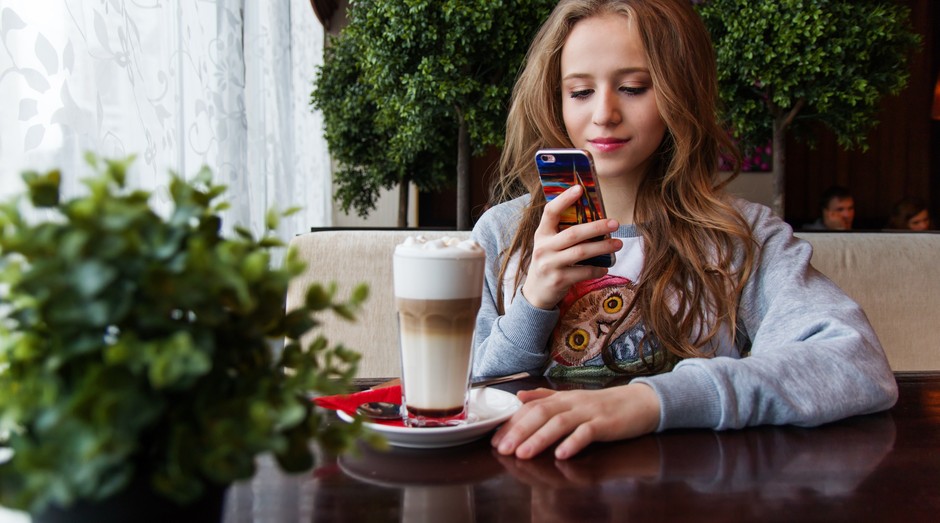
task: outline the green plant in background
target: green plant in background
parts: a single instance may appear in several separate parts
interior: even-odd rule
[[[364,217],[374,208],[379,189],[399,185],[399,226],[406,226],[409,181],[421,190],[433,191],[457,181],[457,228],[470,228],[469,171],[471,154],[481,154],[486,146],[502,144],[511,88],[532,36],[556,2],[552,0],[406,0],[398,1],[360,0],[349,9],[349,24],[331,43],[317,77],[311,100],[313,107],[324,114],[326,138],[332,155],[340,167],[335,174],[337,197],[345,213],[354,208]]]
[[[821,122],[833,131],[842,147],[864,147],[867,133],[874,124],[879,100],[885,95],[898,93],[907,85],[909,56],[921,39],[909,27],[909,9],[886,0],[702,0],[694,3],[710,31],[716,48],[721,96],[735,135],[749,148],[773,140],[774,211],[782,217],[784,209],[785,136],[789,131],[800,137],[809,138],[810,122]]]
[[[346,391],[360,355],[319,337],[306,348],[295,341],[318,324],[311,314],[329,310],[351,320],[368,291],[361,286],[346,301],[337,301],[334,287],[314,285],[308,290],[305,306],[286,313],[284,305],[288,282],[305,268],[292,252],[281,269],[270,268],[271,250],[282,245],[272,234],[281,214],[269,213],[266,233],[259,240],[241,228],[230,239],[221,234],[222,187],[211,184],[211,173],[205,169],[190,181],[174,176],[169,189],[174,204],[164,219],[149,207],[150,193],[125,188],[125,171],[130,161],[102,161],[89,154],[88,161],[99,174],[85,181],[88,194],[64,202],[59,197],[60,172],[24,173],[30,202],[46,220],[28,220],[21,209],[28,204],[22,197],[0,205],[0,443],[13,450],[13,458],[0,466],[0,504],[38,512],[49,503],[66,507],[78,499],[101,500],[118,492],[136,475],[146,475],[155,491],[180,503],[195,499],[210,485],[224,485],[253,476],[256,454],[271,452],[286,471],[307,470],[314,462],[309,445],[314,438],[330,451],[345,451],[361,430],[361,424],[330,424],[308,399],[310,393],[332,394]],[[289,339],[276,357],[271,343]]]

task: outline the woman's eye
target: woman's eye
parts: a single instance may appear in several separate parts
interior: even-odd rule
[[[649,89],[646,87],[636,87],[622,86],[621,91],[629,95],[634,95],[632,96],[640,95],[646,92]]]
[[[570,92],[570,97],[575,99],[580,98],[585,98],[590,95],[593,91],[589,89],[582,90],[576,90]]]

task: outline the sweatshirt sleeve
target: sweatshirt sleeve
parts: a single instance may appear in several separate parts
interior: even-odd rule
[[[812,426],[851,416],[879,411],[891,407],[897,399],[897,386],[881,345],[862,309],[830,280],[811,266],[812,247],[809,243],[793,236],[792,229],[763,206],[741,202],[744,217],[750,222],[757,247],[755,268],[745,286],[739,306],[739,336],[745,336],[750,343],[750,355],[740,359],[726,357],[686,359],[681,362],[670,373],[634,380],[652,386],[661,401],[661,421],[658,430],[681,427],[699,427],[726,429],[765,424],[788,424]]]
[[[504,375],[524,371],[540,373],[548,358],[546,347],[552,329],[557,322],[559,314],[558,309],[544,310],[531,305],[520,292],[514,296],[504,295],[505,314],[499,315],[496,300],[497,290],[501,283],[498,277],[502,260],[501,254],[507,248],[515,232],[524,199],[517,199],[489,209],[479,220],[471,235],[484,249],[487,255],[485,278],[482,301],[475,328],[472,373],[475,378]]]

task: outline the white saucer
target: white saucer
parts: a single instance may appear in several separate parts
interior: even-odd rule
[[[364,426],[384,436],[390,445],[401,447],[430,449],[461,445],[478,439],[508,419],[522,405],[514,394],[493,388],[471,389],[469,410],[472,420],[463,425],[443,427],[417,428],[386,425],[377,423],[365,422]],[[343,421],[351,422],[353,418],[341,410],[336,412]]]

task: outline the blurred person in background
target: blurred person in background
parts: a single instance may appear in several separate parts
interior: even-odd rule
[[[821,216],[816,221],[804,226],[805,230],[851,230],[855,214],[854,199],[851,193],[847,188],[840,186],[831,186],[820,196],[820,210]]]
[[[906,197],[897,202],[892,208],[892,212],[889,219],[887,229],[902,230],[922,231],[931,229],[931,221],[927,203],[919,198],[910,197]]]

